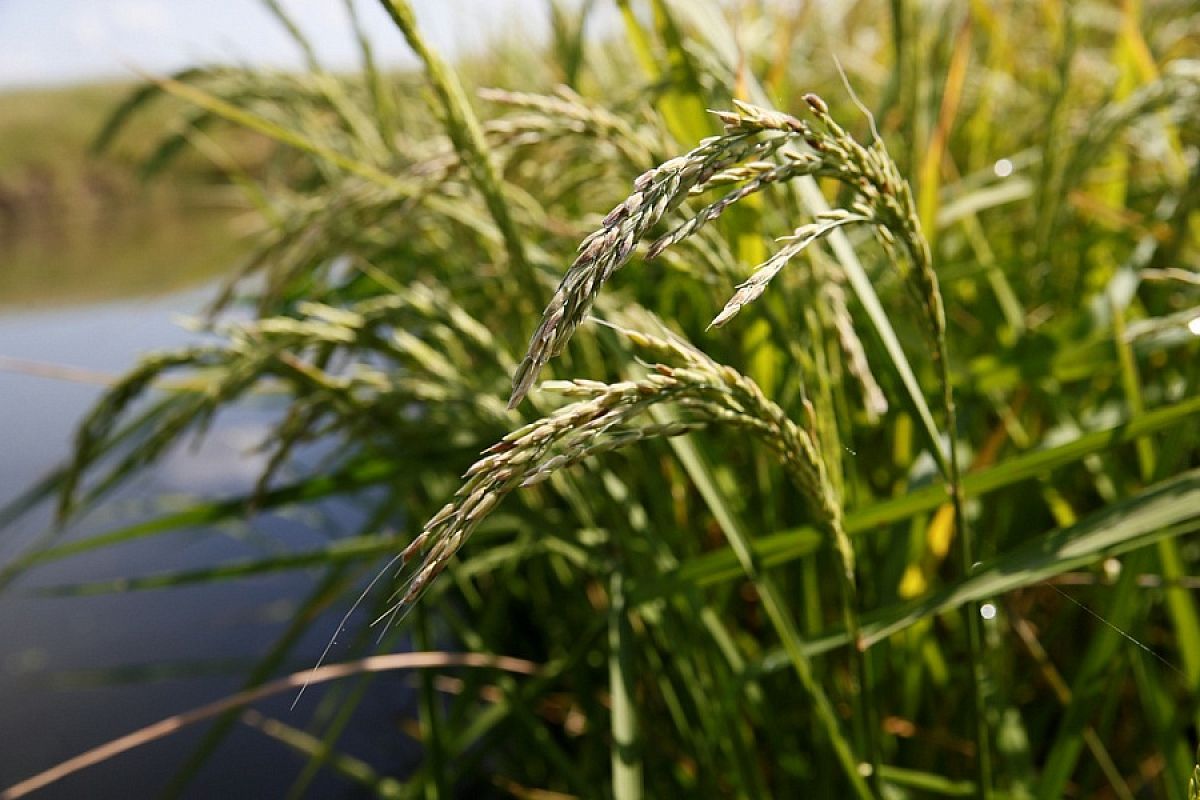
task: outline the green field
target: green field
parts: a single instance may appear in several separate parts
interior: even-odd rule
[[[115,105],[132,87],[128,85],[111,84],[11,91],[0,93],[0,140],[5,144],[0,153],[0,176],[10,176],[32,165],[44,165],[66,170],[77,171],[85,160],[89,144]]]
[[[245,250],[245,234],[259,227],[244,216],[248,205],[240,194],[225,187],[223,174],[208,158],[184,147],[175,159],[150,172],[139,167],[152,160],[165,133],[172,131],[172,113],[168,108],[150,109],[101,153],[94,146],[110,115],[136,87],[128,84],[105,84],[0,93],[0,308],[72,304],[171,291],[218,277],[233,268]],[[232,132],[217,136],[212,145],[251,172],[260,167],[265,145],[259,137]]]

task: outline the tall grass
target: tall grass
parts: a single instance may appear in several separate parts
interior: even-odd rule
[[[288,405],[267,443],[270,464],[244,497],[29,553],[0,578],[51,560],[208,521],[376,488],[364,530],[320,550],[62,589],[66,594],[160,589],[317,567],[328,576],[306,607],[349,609],[369,575],[405,562],[405,577],[362,598],[363,616],[472,653],[520,657],[540,665],[532,678],[473,671],[452,685],[422,678],[419,729],[427,759],[402,787],[356,768],[342,771],[377,793],[450,795],[484,783],[513,796],[985,796],[1187,796],[1200,693],[1200,616],[1188,587],[1200,554],[1184,537],[1200,528],[1197,251],[1198,16],[1184,4],[932,6],[893,1],[884,27],[876,3],[782,7],[620,2],[625,40],[582,46],[583,21],[559,6],[549,55],[509,75],[502,54],[456,73],[428,47],[406,1],[383,2],[422,64],[433,104],[414,77],[381,75],[365,38],[362,76],[302,75],[203,69],[155,82],[119,111],[113,129],[148,102],[174,102],[199,147],[209,126],[247,126],[279,143],[263,179],[229,172],[263,213],[257,252],[213,308],[216,344],[147,357],[82,422],[74,461],[57,484],[65,516],[92,506],[230,403],[270,386]],[[300,736],[280,736],[309,759],[293,792],[337,762],[337,744],[360,690],[331,693]],[[318,470],[284,481],[298,447],[319,440],[331,451]],[[230,728],[225,716],[171,786],[179,791]],[[251,678],[272,678],[296,644],[300,621]],[[221,318],[237,298],[253,302],[254,320]],[[361,657],[377,647],[364,635],[332,657]],[[500,87],[469,97],[481,75]],[[849,92],[829,49],[845,62]]]

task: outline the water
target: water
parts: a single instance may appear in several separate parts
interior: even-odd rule
[[[316,546],[359,522],[352,503],[329,504],[320,520],[261,515],[236,529],[196,529],[136,541],[37,567],[0,595],[0,789],[138,727],[227,695],[241,687],[245,671],[269,649],[319,576],[295,572],[208,586],[83,597],[50,597],[35,591],[43,587],[194,568]],[[212,273],[232,255],[214,240],[210,276],[192,275],[203,284],[164,295],[112,296],[146,291],[150,282],[143,273],[123,290],[84,284],[105,281],[106,265],[98,262],[67,279],[50,269],[40,293],[28,267],[22,271],[19,304],[0,302],[0,414],[0,507],[68,456],[74,426],[103,390],[95,384],[34,374],[29,362],[117,374],[131,366],[141,352],[181,345],[195,336],[177,325],[177,315],[195,313],[213,293]],[[263,462],[253,451],[277,410],[263,405],[239,408],[221,416],[202,446],[182,448],[64,533],[67,538],[86,536],[194,499],[246,492]],[[282,797],[304,758],[258,731],[241,724],[199,775],[189,797]],[[196,746],[205,728],[202,724],[78,773],[36,795],[47,798],[126,798],[155,794]],[[405,712],[409,693],[401,677],[378,680],[378,702],[366,703],[343,744],[350,753],[391,771],[415,758],[413,745],[397,735],[394,716]],[[39,507],[0,533],[0,564],[5,564],[52,524],[51,508]],[[321,694],[316,690],[296,712],[288,712],[291,695],[255,704],[261,712],[301,728]],[[336,623],[336,609],[316,624],[295,668],[311,663]],[[155,254],[140,247],[138,256],[172,284],[172,247]],[[349,784],[326,774],[311,787],[312,796],[344,796]],[[6,251],[0,249],[0,274],[4,273]],[[54,305],[65,296],[74,305]]]

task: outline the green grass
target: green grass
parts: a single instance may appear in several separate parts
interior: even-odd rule
[[[405,2],[387,0],[398,33],[420,55],[428,82],[381,73],[365,48],[362,75],[194,71],[145,87],[117,115],[126,124],[153,107],[176,122],[145,154],[153,164],[183,139],[244,193],[267,227],[241,277],[257,276],[254,320],[215,323],[215,343],[147,358],[82,421],[75,462],[29,497],[58,493],[66,516],[93,506],[228,404],[267,388],[285,397],[289,410],[269,439],[270,466],[246,495],[66,543],[46,540],[0,574],[0,584],[39,564],[181,528],[378,488],[362,531],[313,551],[56,589],[67,595],[159,590],[318,567],[326,578],[249,683],[276,676],[317,609],[345,610],[382,561],[404,552],[403,580],[366,595],[363,616],[394,616],[398,631],[472,652],[519,656],[542,665],[536,677],[465,673],[443,702],[438,674],[419,679],[419,718],[396,728],[422,738],[427,759],[400,787],[337,749],[363,683],[324,694],[305,730],[255,716],[255,727],[304,755],[294,795],[326,767],[378,794],[449,796],[483,782],[517,797],[544,790],[576,796],[1187,797],[1200,703],[1200,613],[1184,585],[1200,564],[1200,421],[1196,283],[1163,277],[1198,271],[1200,84],[1195,12],[1179,2],[1071,7],[972,4],[937,14],[913,3],[853,4],[840,19],[744,5],[730,18],[704,4],[622,2],[624,39],[580,48],[581,18],[562,12],[548,54],[497,52],[456,72],[427,48]],[[780,249],[797,250],[738,316],[709,327],[739,287]],[[273,143],[262,170],[246,170],[209,139],[247,128]],[[232,727],[223,717],[170,786],[179,792]],[[318,470],[294,477],[296,448],[319,439],[332,450]],[[373,637],[358,634],[337,659],[371,653]],[[509,90],[471,97],[482,81]],[[843,60],[852,97],[829,55]]]
[[[69,164],[78,165],[100,125],[111,112],[113,107],[129,90],[131,86],[120,84],[93,85],[0,92],[0,138],[5,145],[0,156],[0,175],[9,175],[19,169],[35,164],[58,167]]]
[[[177,119],[170,109],[151,109],[132,124],[118,143],[103,155],[93,152],[93,143],[113,110],[133,89],[133,83],[105,83],[0,92],[0,140],[5,144],[0,150],[0,182],[19,188],[31,179],[31,173],[46,174],[58,183],[63,199],[69,201],[71,192],[84,190],[80,184],[90,176],[102,177],[124,191],[133,191],[129,166],[147,160],[165,131],[171,131]],[[262,142],[255,137],[239,132],[221,137],[218,144],[248,168],[256,168],[263,155]],[[184,182],[200,180],[213,175],[212,164],[207,158],[185,150],[174,176]]]
[[[247,207],[243,196],[223,185],[226,175],[203,154],[185,147],[169,160],[160,157],[157,144],[175,123],[171,108],[148,109],[106,153],[96,153],[92,146],[114,109],[134,88],[129,84],[114,83],[0,93],[0,258],[0,306],[22,308],[101,301],[175,290],[226,275],[246,251],[247,218],[238,229],[230,223]],[[228,132],[205,144],[250,174],[260,171],[265,153],[263,139],[248,132]],[[137,166],[157,162],[170,180],[142,181],[149,172]]]

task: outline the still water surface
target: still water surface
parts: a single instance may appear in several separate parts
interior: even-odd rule
[[[38,567],[0,593],[0,789],[137,727],[218,698],[239,689],[246,669],[268,650],[317,576],[297,573],[198,587],[82,597],[47,597],[37,588],[191,568],[313,547],[359,523],[354,504],[343,500],[307,517],[258,515],[236,529],[197,529],[132,542]],[[211,296],[219,270],[233,261],[227,246],[213,246],[209,271],[191,269],[191,287],[181,289],[170,247],[155,254],[139,246],[138,258],[149,265],[125,290],[104,285],[106,271],[121,272],[124,265],[96,263],[67,277],[48,268],[40,292],[25,251],[19,291],[6,293],[0,276],[0,507],[13,499],[68,456],[74,426],[103,390],[97,384],[40,375],[28,362],[115,373],[128,369],[143,351],[177,346],[196,338],[177,323],[179,314],[195,314]],[[67,538],[92,535],[188,501],[246,492],[262,463],[254,450],[277,409],[264,405],[239,407],[221,417],[201,446],[183,448],[63,533]],[[245,725],[237,729],[191,787],[188,797],[277,797],[285,794],[302,761],[298,754]],[[49,798],[153,797],[197,744],[205,726],[198,726],[81,772],[35,796]],[[411,744],[392,733],[408,693],[402,678],[381,678],[377,683],[380,702],[367,703],[343,744],[346,750],[384,769],[395,770],[415,757]],[[41,506],[0,531],[0,566],[9,562],[52,524],[51,508]],[[336,623],[336,611],[315,625],[294,669],[310,666]],[[312,707],[289,714],[290,695],[257,705],[263,712],[302,727]],[[347,784],[326,775],[311,786],[310,796],[355,796]],[[0,247],[0,275],[15,262],[12,251]],[[170,292],[153,295],[155,268]],[[45,260],[54,262],[53,248],[45,249]]]

